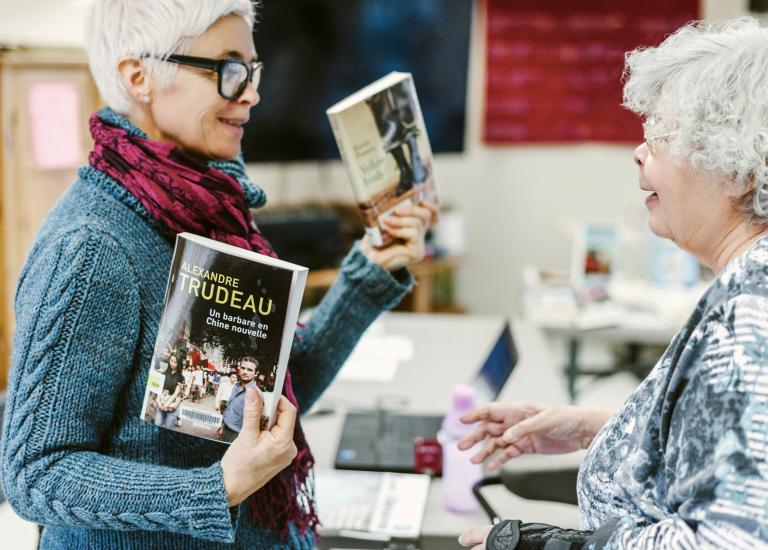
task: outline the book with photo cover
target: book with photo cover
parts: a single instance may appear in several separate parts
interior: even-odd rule
[[[304,267],[189,233],[180,233],[177,238],[168,280],[164,304],[140,417],[158,426],[199,437],[230,443],[241,429],[245,393],[248,387],[256,387],[265,401],[261,424],[264,429],[274,423],[277,404],[281,394],[308,270]]]
[[[412,204],[427,201],[437,204],[438,200],[434,177],[433,157],[411,73],[392,72],[332,106],[326,112],[361,211],[371,244],[377,247],[387,246],[391,240],[380,220],[402,204]]]

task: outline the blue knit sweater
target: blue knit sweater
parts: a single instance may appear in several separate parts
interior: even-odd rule
[[[220,464],[225,445],[156,427],[138,418],[162,307],[172,248],[138,201],[117,182],[90,167],[80,169],[80,178],[55,206],[38,234],[20,278],[15,303],[17,320],[7,409],[3,430],[2,469],[4,489],[12,506],[22,518],[45,525],[41,548],[134,548],[149,549],[232,548],[313,548],[312,537],[291,526],[288,542],[253,524],[248,504],[228,508]],[[300,407],[305,411],[326,388],[366,327],[384,310],[394,306],[411,287],[411,278],[404,270],[393,275],[368,261],[356,245],[343,263],[339,277],[293,345],[290,366]]]

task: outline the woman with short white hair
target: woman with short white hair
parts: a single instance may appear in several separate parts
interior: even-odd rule
[[[274,428],[259,430],[262,403],[255,389],[245,392],[242,431],[230,446],[161,429],[139,418],[161,310],[175,235],[184,230],[265,254],[274,254],[251,218],[250,209],[264,205],[264,191],[248,180],[240,155],[240,143],[251,108],[259,102],[258,85],[263,70],[252,41],[254,10],[251,0],[95,0],[87,25],[87,51],[93,76],[108,106],[88,120],[95,145],[77,180],[57,204],[41,228],[21,275],[15,302],[17,322],[2,445],[3,489],[18,515],[43,525],[41,548],[201,549],[212,548],[313,548],[317,523],[310,478],[313,459],[297,419],[297,410],[306,410],[329,384],[364,330],[383,311],[398,303],[413,283],[405,267],[423,256],[425,231],[438,215],[434,205],[417,205],[401,209],[386,220],[395,245],[374,250],[365,238],[354,246],[343,262],[338,279],[306,324],[298,329]]]
[[[563,453],[587,448],[578,477],[577,490],[584,532],[511,520],[467,530],[459,541],[473,549],[504,550],[519,548],[697,549],[702,548],[754,549],[768,546],[768,225],[768,30],[750,17],[717,24],[697,23],[682,27],[658,47],[634,50],[626,57],[625,105],[644,118],[645,142],[633,151],[652,231],[695,255],[717,275],[683,328],[677,334],[651,373],[616,414],[595,409],[496,403],[469,413],[463,420],[481,425],[459,445],[465,449],[483,440],[476,462],[490,458],[493,467],[525,453]]]

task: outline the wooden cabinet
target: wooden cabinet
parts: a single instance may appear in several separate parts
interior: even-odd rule
[[[88,115],[99,105],[98,93],[89,73],[84,53],[80,51],[28,49],[0,52],[0,237],[0,306],[0,389],[6,387],[14,322],[12,303],[17,280],[27,253],[41,222],[60,195],[75,180],[77,166],[85,162],[91,145],[87,122]],[[55,158],[40,158],[40,146],[49,141],[52,147],[60,146],[79,153],[73,162],[62,163]],[[69,110],[64,116],[44,117],[45,113],[60,108]],[[61,122],[73,117],[79,122],[74,128]],[[67,91],[68,98],[57,97],[56,90]]]

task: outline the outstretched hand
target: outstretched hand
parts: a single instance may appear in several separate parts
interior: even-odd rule
[[[524,403],[515,403],[507,404],[495,402],[466,413],[461,419],[465,423],[479,423],[478,427],[458,443],[459,449],[465,450],[483,441],[482,449],[471,458],[472,462],[477,463],[490,459],[488,468],[496,468],[511,459],[524,454],[558,454],[571,452],[587,447],[594,436],[611,415],[609,411],[571,406],[558,406],[546,407]]]

